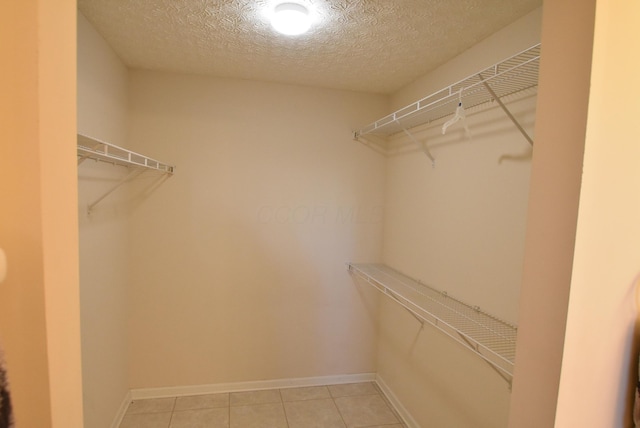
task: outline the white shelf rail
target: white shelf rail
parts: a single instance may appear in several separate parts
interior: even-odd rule
[[[166,164],[146,156],[100,140],[80,134],[77,134],[77,141],[78,165],[87,159],[90,159],[128,167],[144,168],[158,171],[170,174],[174,173],[174,166]]]
[[[376,143],[376,150],[387,154],[386,149],[380,146],[379,141],[398,133],[403,132],[420,125],[428,124],[455,114],[456,109],[461,101],[465,109],[479,110],[497,103],[531,145],[533,140],[506,107],[504,100],[516,95],[537,88],[541,45],[537,44],[523,51],[442,89],[376,121],[354,132],[354,138],[359,141]],[[433,160],[430,152],[424,152]],[[367,140],[372,137],[372,141]]]
[[[77,134],[77,151],[78,165],[89,159],[96,161],[104,162],[129,168],[130,172],[96,200],[87,207],[89,215],[95,207],[104,199],[120,187],[147,170],[159,172],[165,175],[173,175],[175,167],[161,162],[146,156],[112,144],[81,134]]]
[[[394,300],[421,321],[429,323],[454,340],[472,351],[486,362],[511,386],[515,359],[517,327],[482,311],[479,307],[469,305],[442,292],[409,277],[385,265],[377,264],[347,263],[349,271],[358,276],[377,289]]]

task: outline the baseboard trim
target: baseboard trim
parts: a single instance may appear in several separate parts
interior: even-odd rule
[[[413,417],[408,411],[382,378],[376,374],[375,381],[378,386],[395,409],[398,414],[408,428],[420,428],[420,426]]]
[[[111,425],[111,428],[118,428],[121,423],[132,400],[132,395],[131,391],[127,391],[123,400],[121,404]]]
[[[184,386],[132,389],[130,393],[132,400],[141,399],[159,398],[185,396],[210,394],[214,393],[237,392],[254,390],[275,389],[328,385],[373,381],[376,381],[376,373],[364,373],[358,374],[313,377],[242,382]]]

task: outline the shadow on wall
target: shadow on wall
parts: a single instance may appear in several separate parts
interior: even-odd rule
[[[130,199],[128,205],[130,212],[134,211],[166,182],[174,176],[166,173],[160,175],[149,172],[147,173],[143,173],[139,180],[139,184],[137,184],[130,196]]]
[[[632,283],[627,296],[627,300],[632,302],[632,309],[635,314],[635,323],[629,326],[627,345],[627,349],[623,354],[625,358],[621,365],[619,385],[627,385],[625,390],[620,390],[621,395],[616,401],[621,407],[618,414],[624,414],[623,426],[636,427],[640,427],[640,315],[640,275],[638,275]]]
[[[116,166],[101,166],[95,169],[91,169],[89,164],[78,176],[78,182],[81,189],[80,197],[85,200],[80,200],[79,209],[80,218],[89,217],[93,222],[121,217],[132,212],[147,199],[172,176],[166,173],[160,174],[146,170],[128,182],[127,177],[130,172],[128,168]],[[105,171],[104,167],[111,168],[111,171]]]
[[[526,139],[518,131],[514,124],[505,119],[504,112],[496,107],[478,112],[467,112],[466,124],[469,131],[468,135],[464,126],[456,124],[449,128],[445,134],[442,133],[442,126],[447,117],[432,123],[410,129],[414,141],[401,133],[391,137],[387,143],[381,140],[371,141],[369,145],[378,148],[389,157],[412,155],[424,151],[423,147],[415,145],[415,141],[426,145],[436,159],[435,164],[437,165],[439,152],[443,153],[442,149],[473,144],[490,145],[501,139],[507,138],[512,144],[514,151],[501,154],[496,160],[499,164],[505,161],[526,162],[531,161],[532,148]],[[516,102],[510,108],[522,127],[531,135],[535,122],[535,96],[531,95]]]
[[[381,298],[381,310],[379,334],[381,344],[379,348],[379,375],[407,408],[420,426],[463,426],[486,427],[506,426],[507,413],[509,402],[509,387],[493,370],[480,359],[428,324],[424,325],[390,298]]]

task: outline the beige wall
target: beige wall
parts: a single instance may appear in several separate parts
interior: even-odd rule
[[[503,319],[516,324],[522,269],[531,159],[531,146],[500,109],[496,107],[482,112],[467,112],[471,139],[467,139],[460,124],[452,126],[444,137],[441,133],[442,120],[429,129],[417,131],[414,136],[427,142],[436,161],[434,167],[422,151],[414,149],[390,157],[387,164],[387,175],[384,240],[384,262],[389,265]],[[429,326],[420,329],[420,324],[391,301],[382,304],[378,365],[378,372],[421,426],[454,426],[495,427],[507,425],[510,395],[508,384],[480,359]],[[541,13],[539,8],[396,94],[393,103],[398,109],[404,103],[412,102],[539,42]],[[535,94],[508,103],[510,109],[531,135],[535,119]],[[401,137],[395,143],[407,146],[411,142]]]
[[[543,51],[541,64],[536,123],[536,144],[533,156],[524,268],[520,307],[518,341],[510,420],[509,426],[516,428],[553,426],[554,422],[569,291],[572,278],[572,269],[583,160],[593,36],[594,0],[578,3],[572,2],[549,2],[544,5],[542,35]],[[565,100],[572,100],[568,109]]]
[[[384,158],[350,139],[352,128],[387,111],[387,97],[375,95],[254,82],[134,71],[130,83],[131,145],[137,150],[178,166],[174,176],[154,187],[154,177],[139,180],[139,191],[132,193],[131,256],[130,376],[132,388],[206,384],[375,372],[376,310],[370,291],[355,286],[344,265],[348,260],[373,260],[381,258]]]
[[[382,257],[379,207],[383,204],[381,162],[375,153],[343,136],[351,129],[390,111],[383,97],[257,83],[137,72],[133,73],[130,144],[151,155],[178,164],[177,174],[150,192],[141,193],[152,180],[142,180],[132,193],[132,284],[130,377],[133,388],[305,376],[375,370],[375,300],[347,277],[341,267],[344,260],[372,260]],[[503,426],[509,414],[509,427],[624,426],[629,384],[635,361],[631,355],[637,265],[632,257],[638,233],[637,180],[634,164],[638,148],[628,139],[637,134],[632,107],[638,64],[624,49],[636,35],[625,33],[638,18],[637,6],[621,2],[599,3],[596,24],[591,106],[586,123],[594,3],[545,2],[543,40],[545,47],[535,132],[537,146],[531,167],[522,138],[507,125],[489,129],[467,142],[441,145],[432,151],[439,160],[435,171],[419,153],[390,160],[388,191],[409,180],[411,185],[445,177],[460,193],[464,188],[448,165],[471,165],[472,153],[498,176],[506,169],[520,187],[527,167],[532,173],[520,308],[515,310],[513,288],[481,304],[520,324],[516,377],[509,410],[506,384],[471,355],[427,327],[421,332],[413,317],[382,299],[378,371],[422,425],[436,421],[446,426]],[[502,57],[502,48],[483,52],[493,41],[489,40],[394,96],[394,109],[441,85],[448,76],[465,77],[465,67],[451,64],[478,64],[477,58]],[[386,234],[385,262],[405,264],[404,269],[418,277],[425,268]],[[502,32],[511,35],[499,44],[509,51],[532,36],[541,12],[536,11],[518,25]],[[405,187],[387,203],[387,231],[397,225],[410,194]],[[42,325],[37,312],[7,311],[3,306],[1,322],[33,322]],[[10,278],[0,293],[19,293],[4,302],[37,302],[24,294],[33,289],[17,288]],[[27,365],[10,358],[24,382],[38,378],[38,364]],[[3,141],[28,138],[31,128],[3,128]],[[24,248],[25,243],[1,228],[5,249]],[[427,234],[418,214],[433,208],[426,204],[404,212]],[[517,106],[530,130],[532,107],[526,99]],[[1,331],[9,352],[28,345]],[[10,146],[12,158],[29,156],[30,146]],[[577,221],[584,140],[586,144],[580,216]],[[504,153],[522,155],[523,161],[494,162]],[[15,75],[28,80],[29,67],[15,63]],[[17,206],[11,221],[29,222]],[[516,269],[501,269],[506,287]],[[30,263],[21,280],[39,274]],[[557,99],[572,99],[574,109],[567,109]],[[459,287],[462,299],[477,289]],[[484,117],[473,116],[472,133]],[[42,349],[42,339],[27,344]],[[474,151],[477,141],[488,149]],[[472,298],[497,294],[477,293]],[[1,115],[11,117],[13,107]],[[514,231],[522,225],[509,222]]]
[[[640,2],[597,1],[593,51],[593,62],[584,154],[584,163],[564,349],[557,406],[556,427],[578,426],[587,428],[631,426],[631,398],[637,378],[638,329],[638,280],[640,273],[638,244],[640,240],[640,145],[638,141],[640,108],[635,101],[640,97],[640,58],[629,50],[640,43]]]
[[[398,109],[466,77],[471,73],[484,69],[504,59],[505,55],[512,55],[540,42],[540,31],[542,16],[542,8],[539,7],[515,22],[483,40],[460,55],[452,59],[445,64],[402,88],[392,95],[392,109]]]
[[[78,208],[80,239],[80,280],[85,426],[94,428],[109,427],[124,399],[129,388],[127,369],[127,309],[129,302],[127,290],[128,230],[126,202],[127,187],[120,188],[98,204],[89,217],[87,207],[117,183],[120,178],[127,173],[124,168],[92,161],[86,161],[78,166]],[[85,18],[78,14],[78,132],[105,141],[126,147],[127,103],[128,71],[111,49]]]
[[[22,1],[3,4],[0,16],[0,54],[3,58],[0,76],[0,172],[0,196],[3,202],[0,212],[0,244],[7,253],[9,270],[6,282],[0,285],[0,339],[5,348],[18,427],[71,427],[82,426],[78,277],[77,220],[75,208],[77,202],[75,158],[75,2]]]

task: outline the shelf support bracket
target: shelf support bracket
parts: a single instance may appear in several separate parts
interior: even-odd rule
[[[508,376],[502,371],[500,370],[493,364],[486,359],[483,359],[487,365],[497,373],[508,385],[510,391],[512,387],[512,379]],[[474,342],[470,341],[466,336],[458,332],[458,335],[467,346],[474,352],[479,355],[482,355],[477,346]]]
[[[429,150],[427,144],[424,142],[419,142],[405,127],[401,125],[399,121],[396,119],[395,121],[400,127],[404,133],[408,136],[410,140],[420,148],[422,149],[422,150],[431,161],[433,167],[435,168],[435,159]]]
[[[425,321],[418,316],[415,312],[408,308],[406,304],[402,302],[402,300],[394,293],[392,291],[385,287],[385,294],[394,300],[413,317],[421,324],[422,328],[424,327]]]
[[[108,196],[120,187],[144,172],[144,169],[136,168],[128,173],[125,177],[118,181],[119,182],[106,192],[99,198],[92,203],[88,205],[88,211],[87,209],[88,214],[91,214],[96,205],[97,205]]]
[[[533,140],[520,124],[516,118],[512,114],[486,81],[483,77],[482,74],[478,74],[478,76],[485,88],[491,95],[508,117],[513,123],[528,142],[533,147]]]

